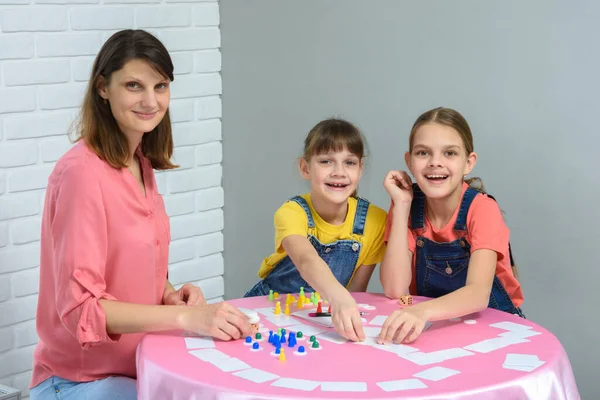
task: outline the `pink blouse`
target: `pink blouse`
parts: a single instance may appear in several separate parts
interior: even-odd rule
[[[146,192],[146,197],[128,169],[115,169],[101,159],[80,140],[59,160],[49,178],[42,221],[41,245],[40,286],[36,320],[37,330],[40,340],[35,350],[33,374],[30,388],[54,375],[70,380],[81,382],[99,379],[113,375],[136,376],[135,351],[142,334],[109,335],[106,330],[106,317],[98,301],[104,299],[151,305],[161,304],[167,276],[170,228],[162,197],[157,191],[154,173],[149,161],[138,151]]]

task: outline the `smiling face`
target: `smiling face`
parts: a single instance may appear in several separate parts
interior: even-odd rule
[[[101,77],[98,83],[98,92],[101,97],[109,102],[111,111],[121,131],[128,137],[138,137],[153,130],[160,122],[164,116],[169,106],[170,96],[170,80],[159,73],[146,61],[139,59],[134,59],[125,63],[123,67],[113,73],[107,80]]]
[[[420,188],[428,198],[437,199],[446,198],[462,191],[462,183],[465,175],[469,174],[475,165],[477,156],[474,152],[468,153],[463,140],[457,131],[451,127],[436,123],[426,123],[417,128],[412,139],[412,149],[405,154],[405,161]]]
[[[352,153],[346,147],[341,151],[330,150],[329,152],[312,156],[309,160],[300,159],[300,170],[303,177],[311,182],[311,197],[320,199],[328,203],[338,205],[346,202],[356,189],[362,173],[362,160],[356,155]]]

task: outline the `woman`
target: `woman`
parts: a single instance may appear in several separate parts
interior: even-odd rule
[[[49,179],[42,221],[40,287],[36,324],[40,340],[34,354],[31,399],[136,399],[135,350],[144,332],[181,329],[211,336],[224,340],[237,339],[251,333],[246,316],[227,303],[207,305],[199,288],[188,284],[176,291],[168,281],[167,275],[170,228],[162,197],[158,194],[153,169],[164,170],[176,168],[170,161],[173,145],[169,115],[170,83],[173,79],[173,66],[167,50],[155,37],[141,30],[125,30],[115,34],[104,44],[95,61],[80,115],[77,142],[57,163]]]

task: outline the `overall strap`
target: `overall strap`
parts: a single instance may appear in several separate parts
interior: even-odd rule
[[[413,199],[411,203],[410,216],[410,229],[421,229],[425,227],[425,195],[416,183],[412,184],[413,194]]]
[[[370,204],[368,200],[358,197],[357,202],[356,210],[353,227],[353,234],[359,235],[363,235],[365,226],[368,209]]]
[[[465,192],[462,199],[458,215],[453,229],[456,231],[467,231],[467,215],[470,207],[474,199],[480,192],[473,188],[469,187]]]
[[[314,222],[310,208],[308,204],[305,199],[300,196],[296,196],[292,198],[288,201],[293,201],[299,204],[303,209],[307,217],[308,221],[308,228],[310,229],[315,227]]]

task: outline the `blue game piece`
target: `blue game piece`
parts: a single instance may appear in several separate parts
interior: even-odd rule
[[[271,329],[269,332],[269,337],[268,342],[271,343],[272,343],[273,339],[273,332]]]
[[[282,336],[280,342],[280,343],[284,344],[286,343],[286,339],[284,334],[282,332]]]
[[[252,339],[251,336],[247,336],[245,339],[245,342],[248,343],[252,343]]]
[[[297,343],[296,336],[291,333],[290,333],[288,341],[288,346],[290,347],[294,347]]]
[[[254,342],[252,346],[252,348],[256,350],[259,349],[259,343],[255,342]]]
[[[281,350],[280,346],[279,348],[278,346],[275,350],[275,354],[280,354]]]
[[[298,351],[300,353],[304,353],[305,351],[305,350],[304,346],[299,346]]]
[[[286,333],[286,329],[284,328],[283,327],[281,331],[282,335],[285,335]]]
[[[274,334],[273,337],[272,343],[274,346],[278,346],[280,344],[280,340],[279,335]]]

